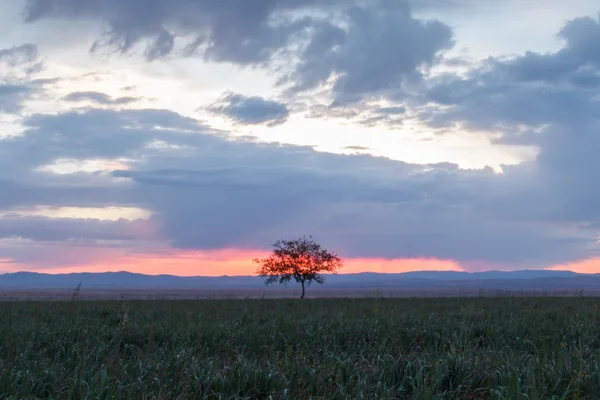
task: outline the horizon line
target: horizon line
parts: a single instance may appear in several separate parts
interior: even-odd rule
[[[434,270],[419,270],[400,272],[388,272],[366,271],[347,273],[323,273],[322,275],[330,276],[335,275],[341,275],[346,276],[367,274],[386,275],[402,275],[414,273],[441,273],[464,274],[495,273],[533,272],[539,271],[552,272],[565,272],[577,275],[597,275],[600,273],[581,273],[566,269],[559,269],[544,268],[540,269],[491,270],[473,271]],[[28,273],[29,274],[58,276],[63,275],[70,275],[83,274],[92,275],[125,273],[133,275],[150,276],[158,277],[163,276],[186,278],[223,278],[227,277],[231,278],[236,277],[259,278],[259,275],[180,275],[164,273],[157,274],[134,272],[126,270],[93,272],[84,271],[62,272],[56,273],[25,270],[10,272],[1,272],[0,276]]]

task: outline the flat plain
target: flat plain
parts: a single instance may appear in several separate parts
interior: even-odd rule
[[[600,399],[600,300],[595,298],[523,298],[393,299],[383,297],[367,299],[251,300],[0,302],[0,399],[396,399]]]
[[[307,292],[307,297],[312,299],[327,298],[431,298],[492,297],[600,297],[600,289],[587,289],[583,292],[579,289],[550,289],[546,290],[534,289],[524,289],[506,290],[502,289],[454,288],[425,287],[413,288],[335,288],[311,287]],[[255,288],[241,289],[236,288],[226,289],[221,288],[217,289],[200,288],[196,289],[120,289],[82,288],[80,295],[80,300],[113,300],[205,300],[248,299],[290,299],[299,298],[301,291],[297,288],[283,288],[270,286],[260,289]],[[71,300],[72,288],[60,289],[0,289],[0,301],[67,301]]]

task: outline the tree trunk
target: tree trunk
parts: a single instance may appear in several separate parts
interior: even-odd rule
[[[301,281],[302,289],[301,299],[304,299],[305,295],[305,284],[304,280]]]

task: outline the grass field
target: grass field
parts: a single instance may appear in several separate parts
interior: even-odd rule
[[[0,399],[56,398],[61,399],[157,398],[170,399],[589,399],[600,399],[600,300],[591,298],[382,299],[258,300],[87,302],[42,302],[0,303]]]

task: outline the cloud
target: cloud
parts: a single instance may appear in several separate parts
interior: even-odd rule
[[[172,52],[175,45],[175,36],[171,33],[166,30],[162,30],[156,38],[152,44],[147,49],[145,53],[146,58],[150,61],[168,56]]]
[[[571,86],[593,89],[600,83],[598,72],[600,65],[600,21],[591,17],[581,17],[569,21],[558,33],[558,37],[564,41],[564,47],[555,53],[543,54],[528,51],[525,55],[503,63],[496,63],[496,67],[511,80],[519,82],[541,82],[555,84],[565,84]]]
[[[0,49],[0,63],[10,68],[21,68],[27,74],[38,72],[43,68],[43,62],[39,60],[38,48],[35,45],[27,43],[19,46],[15,46],[8,49]]]
[[[8,84],[4,85],[0,85],[0,113],[6,113],[8,114],[21,112],[22,107],[22,103],[32,95],[33,89],[27,85],[19,85]]]
[[[8,178],[0,179],[0,186],[3,194],[0,198],[0,211],[13,209],[17,207],[33,208],[40,205],[63,207],[102,207],[116,205],[128,207],[135,207],[139,205],[134,202],[131,188],[123,184],[117,184],[104,179],[98,179],[97,175],[80,177],[69,175],[62,177],[55,177],[48,174],[19,171],[19,174],[13,174]],[[0,140],[0,148],[4,142]]]
[[[47,81],[41,80],[34,80],[32,76],[43,69],[44,64],[39,58],[37,46],[30,44],[25,44],[6,49],[0,49],[0,113],[13,114],[19,113],[23,108],[24,103],[42,90]]]
[[[424,112],[421,117],[434,127],[455,127],[495,133],[494,142],[505,145],[527,145],[537,147],[539,151],[535,161],[505,168],[505,173],[499,186],[493,189],[497,198],[484,207],[493,207],[506,218],[538,221],[547,225],[567,225],[574,229],[586,230],[590,236],[598,236],[598,230],[593,228],[600,220],[600,213],[596,205],[600,203],[600,191],[594,183],[600,179],[596,149],[600,148],[600,115],[598,111],[600,104],[595,78],[600,75],[600,59],[598,55],[598,40],[600,36],[600,20],[586,17],[571,20],[560,30],[559,35],[564,41],[563,47],[554,52],[542,54],[531,52],[508,58],[490,58],[464,76],[447,74],[430,82],[424,101],[438,103],[433,108]]]
[[[104,22],[108,28],[102,38],[97,40],[91,48],[92,52],[107,49],[123,53],[132,53],[141,45],[146,59],[151,60],[172,55],[200,55],[207,61],[226,62],[242,65],[266,65],[277,71],[288,69],[280,84],[289,87],[291,94],[314,89],[323,85],[332,84],[335,103],[356,102],[368,97],[383,95],[391,97],[401,96],[405,86],[420,81],[424,69],[436,64],[441,53],[454,47],[452,28],[437,20],[422,20],[413,16],[410,2],[402,0],[256,0],[249,2],[241,0],[207,1],[171,0],[132,1],[104,0],[90,0],[83,4],[78,0],[28,0],[24,12],[26,22],[31,23],[47,19],[86,19]],[[447,2],[434,1],[430,2],[415,2],[417,7],[423,8],[439,6]]]
[[[309,107],[307,117],[311,118],[328,119],[341,119],[346,123],[350,122],[359,125],[371,127],[377,126],[387,129],[391,129],[401,127],[406,116],[407,108],[401,105],[385,106],[378,105],[377,103],[362,102],[342,106],[338,105],[329,105],[317,104]]]
[[[292,83],[291,92],[309,90],[332,81],[334,100],[334,104],[340,105],[360,101],[373,96],[384,96],[394,98],[403,97],[402,90],[405,85],[419,81],[422,76],[420,68],[434,64],[438,55],[454,46],[451,28],[440,21],[435,20],[423,21],[414,17],[407,2],[378,2],[379,7],[352,7],[345,15],[346,28],[325,24],[316,27],[314,35],[300,56],[298,66],[283,83]]]
[[[248,97],[238,94],[228,93],[218,102],[209,107],[209,111],[217,114],[222,115],[239,123],[251,125],[260,124],[265,124],[269,126],[273,126],[281,124],[285,122],[289,115],[289,111],[286,105],[278,102],[265,99],[257,96]]]
[[[600,20],[587,17],[571,20],[560,30],[559,35],[566,43],[557,52],[542,54],[531,52],[512,58],[490,58],[484,61],[480,67],[472,70],[464,77],[448,74],[431,81],[423,102],[433,101],[445,107],[431,111],[429,121],[435,125],[462,123],[476,129],[491,129],[522,124],[534,127],[546,124],[578,125],[580,121],[586,122],[600,118],[596,111],[600,99],[596,96],[597,80],[600,76],[600,59],[598,55],[598,41],[600,37]]]
[[[125,220],[111,221],[105,221],[94,219],[60,218],[51,218],[39,216],[27,216],[10,215],[0,217],[0,239],[16,238],[41,242],[64,242],[92,244],[96,241],[138,241],[146,239],[153,231],[150,225],[145,221],[140,220],[130,221]]]
[[[390,107],[381,107],[377,109],[374,110],[375,113],[383,115],[393,115],[404,114],[406,111],[406,107],[402,106],[392,106]]]
[[[452,29],[441,21],[418,19],[405,2],[313,0],[202,1],[28,0],[25,12],[27,22],[81,18],[106,23],[107,30],[91,49],[135,53],[139,48],[148,61],[186,52],[212,61],[264,67],[276,74],[286,74],[277,87],[288,95],[325,98],[305,105],[309,116],[337,117],[368,126],[395,126],[414,118],[434,129],[483,131],[495,144],[535,146],[539,151],[536,159],[514,166],[504,166],[502,175],[489,169],[463,171],[453,164],[415,165],[367,155],[343,155],[318,152],[311,148],[239,139],[209,128],[203,122],[162,109],[117,110],[93,108],[23,116],[21,135],[0,140],[0,208],[47,206],[100,207],[136,207],[151,211],[152,239],[182,249],[263,248],[277,238],[311,234],[348,257],[423,258],[453,259],[467,266],[495,264],[505,268],[534,268],[599,256],[600,191],[595,183],[600,180],[596,151],[600,146],[598,33],[600,22],[592,17],[570,20],[559,33],[565,44],[558,51],[489,58],[478,65],[463,65],[460,73],[429,73],[454,45]],[[24,238],[41,243],[55,238],[68,244],[73,237],[86,241],[134,241],[137,234],[121,231],[133,225],[63,219],[15,218],[1,220],[0,232],[4,238]],[[2,84],[7,112],[19,112],[40,84],[30,76],[40,61],[32,46],[0,51],[0,61],[10,71],[11,78]],[[286,105],[266,98],[229,93],[209,109],[242,124],[277,124],[285,122],[290,112]],[[115,160],[124,165],[117,170],[52,174],[42,167],[67,159],[83,163],[91,159]],[[88,101],[100,106],[130,103],[98,92],[75,92],[66,97],[70,101]],[[364,150],[353,145],[346,150]]]
[[[8,159],[10,154],[22,154],[21,161],[16,165],[20,166],[27,165],[33,168],[49,164],[58,159],[65,158],[79,160],[94,158],[104,158],[135,157],[154,141],[169,141],[171,136],[167,129],[177,129],[181,132],[210,132],[211,130],[200,122],[190,118],[185,118],[171,111],[147,109],[141,110],[124,110],[115,112],[99,109],[92,109],[83,111],[69,111],[61,114],[59,119],[50,114],[35,114],[27,118],[23,123],[25,127],[24,136],[7,141],[0,148],[0,154],[4,153]]]
[[[22,137],[0,142],[0,149],[11,163],[24,170],[62,158],[106,158],[125,157],[132,160],[126,169],[118,170],[101,179],[95,175],[51,177],[48,173],[32,172],[23,175],[28,186],[10,179],[2,185],[10,196],[3,200],[8,208],[17,204],[22,207],[33,206],[43,198],[46,206],[95,206],[136,207],[152,211],[153,239],[181,249],[264,248],[275,238],[311,234],[348,257],[421,258],[451,259],[472,265],[480,260],[510,267],[534,267],[575,260],[598,253],[595,233],[585,227],[549,226],[536,219],[519,218],[510,212],[517,209],[526,214],[541,209],[529,196],[514,197],[517,187],[530,181],[516,181],[513,174],[495,175],[491,169],[464,171],[451,164],[419,166],[366,155],[339,155],[317,152],[311,148],[277,144],[264,144],[251,140],[234,140],[205,128],[200,122],[161,110],[89,110],[32,116],[25,121],[28,128]],[[77,237],[76,223],[46,218],[41,225],[25,220],[8,221],[3,235],[43,239],[50,238],[54,223],[60,238]],[[127,240],[113,225],[90,222],[80,235],[108,240]],[[150,140],[163,140],[171,145],[160,147],[147,146]],[[27,163],[18,161],[28,153]],[[507,193],[510,204],[502,204]]]
[[[343,148],[347,150],[362,151],[366,151],[370,150],[369,148],[364,146],[351,145],[350,146],[346,146]]]
[[[286,15],[312,6],[327,7],[331,5],[345,3],[340,0],[254,0],[250,2],[243,0],[205,1],[171,0],[130,1],[110,0],[93,0],[83,3],[78,0],[27,0],[24,12],[26,22],[32,23],[46,19],[76,18],[101,21],[108,26],[103,38],[96,41],[90,50],[97,51],[103,48],[113,49],[122,53],[129,53],[139,44],[145,46],[144,54],[149,61],[170,55],[174,51],[177,39],[193,38],[185,42],[189,53],[200,52],[206,59],[244,64],[265,63],[278,51],[287,45],[293,36],[304,30],[311,18],[295,19]]]
[[[123,97],[114,98],[104,93],[98,92],[88,91],[83,92],[73,92],[63,98],[67,101],[74,102],[90,101],[97,104],[104,105],[124,105],[129,104],[135,102],[139,100],[139,98],[127,96]]]
[[[257,0],[250,3],[238,0],[191,2],[187,0],[153,0],[143,3],[112,0],[91,0],[83,4],[75,0],[28,0],[24,12],[28,24],[48,19],[86,19],[103,22],[108,30],[91,46],[91,51],[115,51],[122,54],[142,53],[148,61],[171,56],[197,56],[211,62],[227,62],[244,66],[259,66],[273,74],[284,97],[295,102],[301,94],[308,96],[306,109],[315,109],[315,91],[325,90],[327,108],[310,112],[309,116],[335,117],[336,108],[357,107],[356,124],[397,129],[406,119],[399,116],[406,104],[399,105],[416,90],[420,90],[420,84],[429,69],[442,61],[441,56],[454,47],[453,30],[441,21],[421,19],[413,15],[411,4],[404,0]],[[254,96],[248,97],[230,92],[221,102],[213,105],[212,110],[242,124],[262,124],[275,125],[285,122],[290,112],[285,105]],[[434,0],[415,4],[418,9],[448,6],[451,2]],[[105,105],[115,101],[95,94],[89,99]],[[382,98],[393,104],[386,108],[368,103]]]

